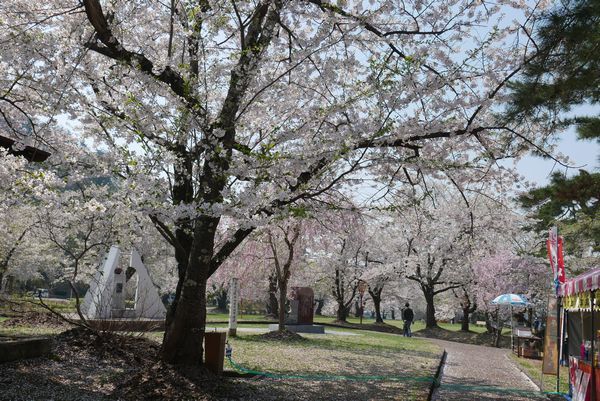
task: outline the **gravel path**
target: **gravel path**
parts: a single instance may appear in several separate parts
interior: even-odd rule
[[[466,400],[490,401],[507,400],[514,401],[537,400],[548,400],[545,396],[537,392],[538,388],[509,358],[509,350],[482,346],[459,343],[435,339],[431,339],[432,342],[445,349],[448,355],[442,375],[441,384],[434,397],[434,401],[449,401]],[[506,389],[519,390],[507,393]],[[488,389],[481,386],[494,386]]]

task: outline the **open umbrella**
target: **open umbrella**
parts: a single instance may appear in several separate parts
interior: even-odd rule
[[[513,294],[503,294],[496,297],[490,304],[497,305],[523,306],[530,305],[525,297],[521,295]]]
[[[492,305],[496,305],[498,306],[502,305],[506,305],[510,306],[511,326],[511,347],[512,349],[514,344],[513,333],[514,329],[513,324],[513,315],[512,310],[513,306],[526,306],[530,304],[525,297],[521,295],[513,294],[503,294],[498,296],[493,300],[491,302]],[[500,327],[497,328],[500,329]]]

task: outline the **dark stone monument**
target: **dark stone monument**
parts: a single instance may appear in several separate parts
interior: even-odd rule
[[[314,308],[314,291],[309,287],[292,287],[289,303],[290,305],[290,310],[286,319],[286,329],[294,332],[324,334],[324,326],[316,325],[313,324]],[[272,331],[277,330],[278,325],[274,324],[269,326]]]
[[[291,301],[297,301],[290,304],[297,306],[297,320],[294,324],[309,325],[313,325],[314,305],[314,294],[313,290],[309,287],[291,287]]]

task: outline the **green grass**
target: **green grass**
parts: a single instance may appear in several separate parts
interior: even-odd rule
[[[369,375],[377,374],[386,375],[396,375],[403,370],[405,374],[420,375],[429,370],[433,371],[439,361],[441,349],[432,343],[418,339],[410,339],[395,335],[365,331],[353,331],[355,336],[303,334],[304,340],[296,342],[285,342],[266,340],[255,334],[240,333],[237,337],[228,339],[234,350],[234,360],[247,367],[257,370],[279,373],[293,373]],[[402,367],[397,363],[402,359]]]
[[[228,314],[222,313],[212,313],[208,312],[206,318],[207,322],[228,322],[229,318]],[[242,315],[238,315],[238,321],[262,321],[267,320],[264,315],[244,314],[240,314]]]
[[[457,332],[461,330],[461,323],[438,323],[438,326],[446,330]],[[413,332],[417,332],[425,328],[425,322],[420,320],[414,322],[411,328]],[[469,324],[469,331],[477,333],[482,333],[486,331],[485,326],[477,326],[473,324]],[[403,322],[399,320],[386,320],[385,323],[395,326],[399,328],[403,328]]]
[[[46,310],[41,303],[42,302],[57,312],[64,313],[71,313],[76,312],[76,303],[75,299],[63,300],[60,301],[50,300],[43,298],[40,300],[31,296],[14,296],[14,295],[9,298],[9,303],[0,303],[0,314],[5,314],[10,315],[16,312],[31,311],[46,311]]]
[[[304,399],[344,399],[343,394],[352,394],[361,399],[372,399],[376,393],[378,399],[397,399],[417,401],[426,399],[429,386],[428,380],[434,373],[439,363],[442,351],[438,346],[424,340],[362,330],[351,330],[354,336],[302,334],[303,341],[281,341],[267,340],[256,334],[239,333],[236,338],[228,338],[233,348],[233,361],[248,369],[273,374],[307,375],[312,379],[308,381],[291,380],[284,378],[257,382],[247,381],[239,382],[238,386],[250,387],[243,390],[246,394],[253,394],[253,399],[299,399],[296,395],[300,387]],[[341,375],[354,377],[353,381],[318,381]],[[387,378],[382,381],[364,381],[360,378],[365,376]],[[337,331],[351,331],[346,329],[331,329]],[[227,371],[233,369],[226,364]]]
[[[420,338],[406,338],[398,335],[360,330],[350,330],[342,328],[327,328],[328,331],[343,332],[350,332],[355,335],[313,334],[302,334],[304,341],[276,341],[263,339],[258,333],[247,333],[238,331],[238,337],[227,337],[234,350],[234,361],[253,369],[279,373],[310,372],[333,373],[328,364],[327,354],[348,353],[349,358],[376,357],[381,359],[378,363],[382,365],[391,364],[390,372],[399,368],[398,361],[402,360],[402,365],[409,367],[414,363],[417,368],[438,365],[442,350],[436,345]],[[158,342],[163,339],[163,332],[152,332],[145,335]],[[250,327],[267,328],[267,324],[243,325],[242,327]],[[226,324],[209,324],[207,331],[214,327],[225,328]],[[343,365],[353,371],[357,368],[349,363]],[[337,369],[336,374],[345,373]],[[425,362],[421,367],[420,362]],[[370,373],[366,370],[364,374]]]
[[[247,323],[240,325],[238,323],[238,329],[242,328],[262,328],[266,329],[268,328],[268,324],[252,323],[245,324]],[[207,331],[210,331],[210,328],[228,328],[228,324],[226,323],[214,323],[208,322],[206,323]]]
[[[64,328],[38,327],[25,326],[7,327],[0,326],[0,336],[28,337],[41,336],[48,336],[58,334],[64,331]]]
[[[533,381],[544,391],[556,391],[556,375],[543,375],[543,385],[540,383],[542,367],[542,361],[533,359],[520,358],[513,354],[510,356],[517,364],[529,377]],[[569,372],[568,367],[561,366],[560,371],[560,392],[568,392]]]
[[[0,322],[1,322],[5,321],[9,319],[8,317],[1,317],[0,315]]]
[[[224,322],[228,321],[228,315],[223,313],[207,313],[207,324],[213,327],[225,327],[223,326],[215,326],[215,324],[211,324],[211,322]],[[246,314],[238,316],[238,322],[259,321],[267,320],[264,315],[255,315]],[[330,316],[314,316],[314,324],[325,323],[334,323],[336,317]],[[457,323],[453,324],[449,323],[437,323],[443,329],[456,332],[461,330],[461,324]],[[477,326],[472,323],[469,327],[470,332],[481,333],[487,332],[485,326]],[[425,323],[420,320],[414,322],[412,326],[412,331],[417,332],[425,328]],[[384,320],[385,323],[403,329],[403,320]],[[355,317],[348,317],[347,322],[354,324],[360,324],[360,318]],[[363,318],[363,324],[374,324],[376,319],[370,318]],[[239,327],[261,327],[257,326],[244,324]]]
[[[461,327],[461,323],[450,324],[452,323],[437,323],[442,328],[451,331],[460,331]],[[324,316],[315,316],[314,321],[317,323],[332,323],[336,320],[334,317]],[[425,321],[419,320],[414,322],[411,328],[413,332],[416,332],[425,329]],[[477,326],[472,323],[469,327],[470,331],[478,333],[482,333],[486,331],[485,326]],[[384,320],[385,323],[403,329],[403,320]],[[346,320],[350,323],[359,324],[361,319],[355,317],[350,317]],[[371,324],[375,323],[375,320],[370,318],[363,318],[363,324]]]

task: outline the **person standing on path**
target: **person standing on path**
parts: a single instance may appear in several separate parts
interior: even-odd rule
[[[413,311],[410,307],[408,301],[405,305],[405,309],[403,311],[402,316],[403,322],[404,320],[403,335],[406,337],[412,337],[411,329],[411,325],[414,319],[414,315]]]

